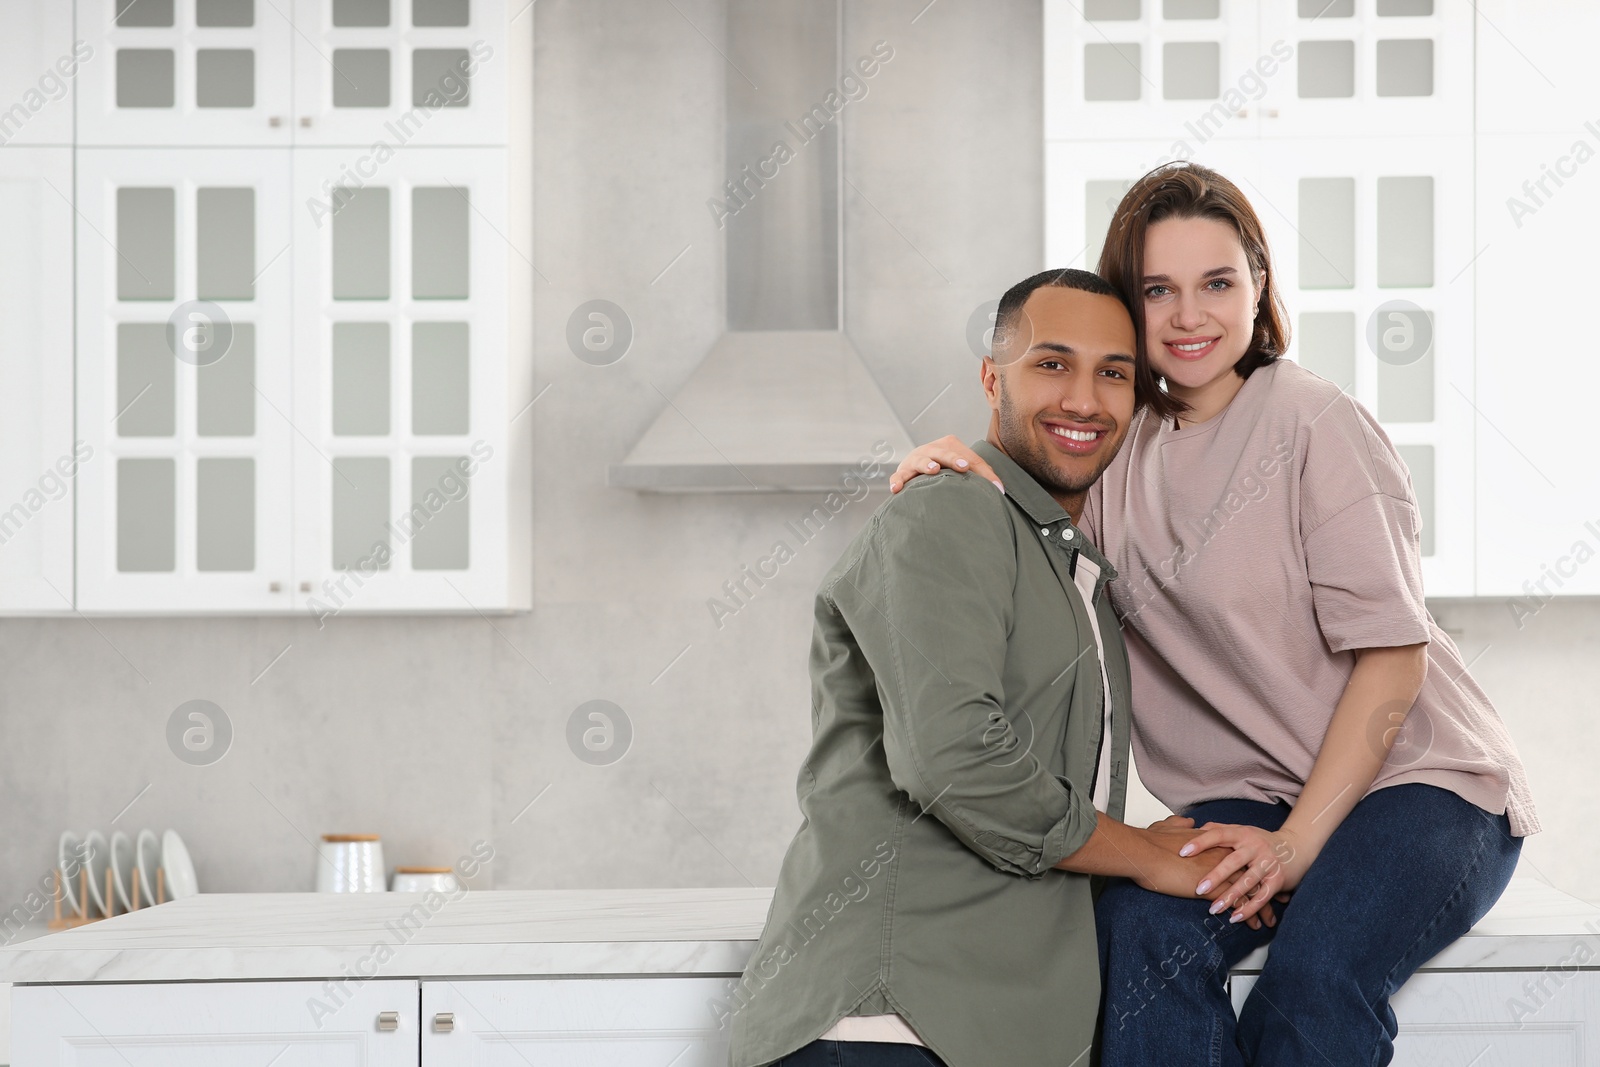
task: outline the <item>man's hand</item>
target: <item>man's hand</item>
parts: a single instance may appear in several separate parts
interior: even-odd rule
[[[1133,879],[1135,883],[1148,890],[1178,897],[1193,897],[1196,885],[1228,858],[1231,850],[1222,847],[1207,849],[1185,857],[1179,853],[1196,837],[1191,820],[1183,820],[1175,815],[1152,825],[1144,832],[1160,852],[1154,862],[1146,863]],[[1276,926],[1276,916],[1270,904],[1264,903],[1242,919],[1253,930],[1259,929],[1263,923],[1270,928]],[[1223,879],[1202,896],[1214,900],[1235,895],[1233,879]],[[1188,827],[1173,825],[1173,819],[1188,822]]]

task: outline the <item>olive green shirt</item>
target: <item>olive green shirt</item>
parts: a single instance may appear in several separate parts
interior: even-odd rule
[[[711,1011],[731,1030],[732,1067],[766,1065],[816,1039],[843,1016],[898,1013],[949,1067],[1077,1063],[1092,1041],[1100,990],[1090,877],[1053,868],[1087,842],[1097,823],[1092,783],[1102,740],[1112,744],[1109,814],[1120,818],[1125,794],[1129,740],[1127,657],[1104,587],[1116,574],[1046,490],[986,440],[973,445],[1007,487],[1005,495],[981,476],[951,471],[916,478],[875,512],[818,588],[811,656],[813,742],[796,783],[803,820],[784,860],[764,932],[742,977]],[[1104,640],[1114,712],[1112,738],[1104,739],[1101,665],[1084,599],[1070,586],[1079,551],[1102,570],[1092,602]]]

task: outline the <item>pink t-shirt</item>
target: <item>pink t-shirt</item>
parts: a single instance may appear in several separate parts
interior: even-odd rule
[[[1119,455],[1089,494],[1082,525],[1120,574],[1107,588],[1125,628],[1133,679],[1132,738],[1139,775],[1153,794],[1175,811],[1218,797],[1295,802],[1304,786],[1355,662],[1354,649],[1428,643],[1427,679],[1371,789],[1419,781],[1449,790],[1491,813],[1507,812],[1513,836],[1526,836],[1540,829],[1520,759],[1499,716],[1425,606],[1420,574],[1420,521],[1407,469],[1374,417],[1339,387],[1284,359],[1255,370],[1226,409],[1205,423],[1180,428],[1143,412],[1135,417]],[[1375,710],[1370,735],[1376,747],[1397,727],[1404,708]]]

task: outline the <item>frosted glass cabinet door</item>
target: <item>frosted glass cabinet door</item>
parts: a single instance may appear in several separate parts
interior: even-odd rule
[[[728,1000],[732,979],[697,977],[632,979],[422,981],[422,1060],[431,1067],[644,1067],[725,1067],[728,1061],[729,1030],[719,1026],[715,1006]]]
[[[291,273],[288,153],[272,149],[212,153],[205,149],[80,149],[78,159],[78,431],[97,456],[79,472],[78,606],[86,611],[129,612],[289,611],[291,572]]]
[[[75,447],[72,434],[72,271],[71,148],[9,147],[0,152],[0,270],[0,319],[6,330],[0,341],[0,615],[70,612],[72,605],[73,484],[81,465],[105,461],[102,455]]]
[[[72,89],[83,65],[104,59],[97,48],[74,42],[71,4],[59,3],[13,3],[5,6],[5,33],[0,35],[0,101],[5,101],[6,110],[0,113],[0,144],[7,146],[53,144],[72,144]]]
[[[11,1062],[39,1067],[213,1067],[220,1064],[292,1064],[298,1067],[418,1067],[417,981],[404,979],[377,979],[341,985],[330,995],[326,983],[309,981],[19,985],[12,990]],[[395,1013],[395,1027],[384,1030],[378,1020],[382,1012]]]
[[[506,98],[508,21],[507,0],[295,0],[293,6],[297,35],[295,46],[296,145],[347,145],[364,151],[347,154],[344,163],[363,178],[371,177],[371,166],[382,166],[387,153],[409,146],[464,145],[503,145],[508,142]]]
[[[1423,582],[1429,596],[1474,596],[1474,492],[1475,402],[1473,264],[1471,217],[1473,198],[1471,136],[1397,137],[1377,151],[1360,139],[1321,138],[1298,142],[1292,154],[1262,146],[1263,171],[1250,185],[1240,183],[1265,225],[1293,333],[1290,356],[1345,389],[1376,416],[1408,465],[1421,514]]]
[[[284,4],[272,0],[77,0],[77,33],[96,55],[81,67],[77,91],[79,145],[182,145],[215,146],[290,145],[292,137],[291,40],[294,35]]]
[[[1265,137],[1380,137],[1402,133],[1467,134],[1473,130],[1473,70],[1475,5],[1438,0],[1274,0],[1261,6],[1261,38],[1266,48],[1281,40],[1293,53],[1293,57],[1270,82],[1262,104],[1261,134]]]
[[[408,149],[362,185],[340,184],[347,153],[339,148],[295,150],[296,416],[295,462],[297,606],[320,616],[329,612],[428,609],[464,611],[508,608],[508,495],[513,459],[508,440],[507,350],[508,264],[527,254],[508,243],[505,149]]]
[[[1173,144],[1185,143],[1191,151],[1214,139],[1231,140],[1257,135],[1259,102],[1267,80],[1280,75],[1283,57],[1258,42],[1258,0],[1044,0],[1045,77],[1045,127],[1047,139],[1151,138],[1161,140],[1163,152],[1174,156]]]

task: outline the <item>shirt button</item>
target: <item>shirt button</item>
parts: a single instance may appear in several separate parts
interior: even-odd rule
[[[1050,532],[1048,528],[1041,528],[1040,532],[1042,536],[1049,536],[1049,532]]]
[[[1074,532],[1070,527],[1063,530],[1062,536],[1064,540],[1071,540],[1074,536]]]

